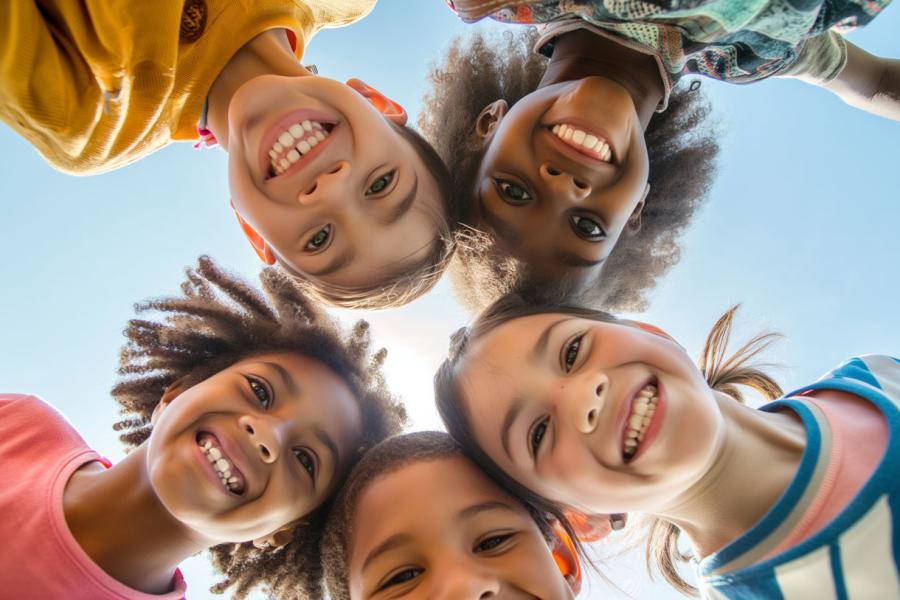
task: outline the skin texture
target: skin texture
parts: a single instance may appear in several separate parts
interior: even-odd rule
[[[621,235],[636,233],[640,227],[640,215],[648,189],[649,160],[643,135],[652,112],[662,95],[660,77],[646,57],[587,32],[575,32],[561,37],[539,88],[509,108],[502,99],[487,106],[477,120],[474,131],[484,139],[485,153],[475,182],[481,224],[496,231],[509,252],[528,263],[537,277],[551,279],[563,273],[582,278],[597,274]],[[610,164],[574,151],[551,132],[553,125],[568,123],[608,141],[614,153]]]
[[[870,113],[900,122],[900,60],[875,56],[846,41],[848,55],[846,65],[840,74],[832,81],[822,85],[850,105]]]
[[[572,592],[555,564],[547,543],[528,513],[482,474],[472,463],[460,456],[411,464],[375,479],[362,494],[355,513],[349,564],[352,599],[423,598],[435,599],[532,598],[551,600],[573,598]],[[386,552],[375,554],[390,538],[400,541]]]
[[[260,35],[238,52],[213,85],[210,93],[209,124],[220,143],[229,153],[229,180],[234,208],[256,230],[279,261],[291,270],[333,286],[353,289],[377,283],[389,271],[396,272],[404,264],[426,256],[436,235],[435,215],[442,212],[436,183],[415,151],[391,123],[402,125],[407,121],[404,110],[372,88],[355,79],[348,85],[314,75],[298,64],[285,36],[277,30]],[[267,133],[284,131],[278,124],[297,110],[311,110],[337,125],[320,149],[301,159],[302,166],[277,177],[269,177]]]
[[[324,365],[296,353],[273,353],[245,359],[187,389],[177,383],[168,389],[152,417],[154,428],[149,439],[111,469],[105,470],[93,463],[79,470],[68,482],[64,495],[64,511],[72,534],[89,556],[109,574],[136,589],[156,593],[168,591],[176,564],[188,556],[218,543],[251,541],[286,544],[295,522],[321,504],[333,491],[361,434],[360,412],[348,386]],[[222,449],[246,480],[246,490],[240,496],[227,491],[212,473],[196,439],[200,432],[212,433],[220,440]],[[331,444],[337,451],[337,459],[328,448]]]
[[[473,427],[477,442],[502,469],[523,484],[549,498],[592,514],[645,512],[676,523],[689,537],[701,556],[714,551],[753,525],[781,494],[795,473],[805,442],[805,431],[793,413],[763,413],[710,389],[683,349],[670,339],[628,325],[587,320],[564,315],[544,314],[516,319],[502,325],[474,343],[461,366],[459,376],[462,407]],[[656,435],[647,437],[637,455],[626,461],[622,449],[625,424],[633,397],[650,381],[658,386],[660,401],[655,418]],[[749,486],[745,473],[758,471],[758,464],[766,464],[766,475]],[[509,454],[504,447],[502,430],[512,413],[508,436]]]

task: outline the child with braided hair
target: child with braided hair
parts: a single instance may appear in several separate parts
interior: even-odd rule
[[[372,352],[367,324],[361,320],[352,331],[345,331],[315,306],[291,278],[277,268],[263,270],[259,290],[219,269],[208,257],[201,257],[197,266],[188,270],[181,295],[138,304],[138,313],[153,311],[161,316],[129,321],[119,371],[123,378],[111,391],[124,416],[114,427],[130,451],[116,466],[103,461],[54,408],[34,396],[5,394],[0,398],[0,464],[7,482],[0,494],[2,545],[0,552],[0,585],[8,594],[33,597],[100,598],[182,598],[186,587],[176,566],[188,556],[209,548],[222,579],[213,591],[231,590],[239,598],[258,585],[275,596],[321,597],[317,548],[329,499],[362,451],[401,429],[406,410],[386,390],[381,371],[385,350]]]

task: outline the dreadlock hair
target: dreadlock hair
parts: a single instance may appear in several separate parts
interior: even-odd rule
[[[477,32],[454,39],[442,63],[431,70],[431,89],[424,100],[425,110],[419,117],[419,126],[445,161],[451,173],[451,194],[462,199],[462,227],[457,235],[457,253],[449,268],[451,283],[462,304],[474,314],[508,292],[543,299],[541,293],[558,285],[566,289],[567,302],[619,311],[639,311],[647,306],[646,296],[656,282],[680,257],[679,237],[706,198],[716,171],[715,160],[719,152],[718,133],[710,123],[711,109],[703,94],[696,89],[700,81],[675,87],[665,112],[654,114],[645,131],[649,163],[649,191],[642,214],[640,231],[632,236],[623,233],[598,277],[578,282],[569,280],[548,284],[532,275],[525,261],[510,254],[495,232],[479,230],[475,177],[487,147],[475,133],[474,124],[485,105],[502,98],[511,106],[538,88],[548,60],[532,50],[538,37],[534,27],[515,32],[506,31],[498,38]]]
[[[289,265],[282,263],[283,267],[290,272],[308,295],[326,304],[343,308],[368,310],[395,308],[405,305],[422,296],[434,287],[450,263],[455,247],[453,235],[460,217],[459,203],[456,195],[451,194],[450,175],[445,164],[429,142],[412,128],[389,122],[415,151],[424,164],[427,172],[435,178],[441,202],[441,211],[434,211],[427,207],[414,206],[412,210],[426,210],[431,219],[436,233],[428,253],[423,257],[411,262],[404,262],[388,267],[384,278],[373,284],[358,287],[336,286],[319,279],[308,277],[292,269]]]
[[[485,310],[469,327],[460,329],[453,334],[448,358],[441,364],[434,378],[435,397],[438,411],[449,433],[490,477],[501,477],[513,495],[525,495],[548,510],[561,511],[565,506],[536,494],[506,475],[500,468],[478,445],[467,412],[461,402],[458,376],[467,350],[471,344],[505,323],[528,316],[552,313],[629,326],[629,322],[602,311],[577,306],[560,304],[534,304],[513,293],[501,298]],[[732,330],[733,318],[739,306],[735,305],[728,309],[717,321],[709,333],[697,365],[711,389],[724,393],[743,404],[744,398],[740,386],[751,387],[767,399],[776,399],[783,393],[780,387],[763,369],[766,365],[752,362],[780,336],[770,332],[756,335],[730,355],[726,353]],[[677,564],[692,558],[678,548],[679,529],[669,521],[650,517],[647,521],[645,557],[648,570],[655,566],[666,581],[684,594],[697,595],[697,590],[678,574]]]
[[[372,351],[368,323],[359,320],[351,331],[343,331],[338,323],[314,305],[290,277],[278,268],[266,268],[260,273],[261,289],[255,289],[243,280],[220,269],[208,256],[201,256],[195,268],[187,268],[181,296],[151,300],[134,306],[138,313],[154,311],[163,315],[157,319],[132,319],[124,331],[127,341],[120,354],[119,374],[124,377],[112,388],[112,396],[121,404],[122,419],[113,426],[127,447],[133,449],[151,437],[151,415],[166,389],[176,382],[191,387],[244,358],[271,352],[294,352],[316,360],[329,368],[347,384],[357,401],[363,425],[360,452],[400,430],[406,419],[405,409],[387,390],[381,369],[387,350]],[[321,598],[321,571],[317,550],[328,506],[321,506],[295,528],[294,539],[276,550],[259,550],[250,542],[221,544],[210,549],[214,565],[225,577],[211,589],[218,594],[233,586],[234,597],[241,598],[259,584],[274,596]]]
[[[377,479],[398,471],[411,464],[460,457],[472,459],[447,433],[435,431],[419,431],[391,438],[381,443],[367,453],[354,468],[337,495],[327,520],[321,551],[327,589],[331,600],[350,600],[349,585],[349,555],[353,538],[357,506],[363,492]],[[503,482],[490,478],[529,513],[548,543],[553,539],[552,520],[557,518],[575,544],[579,560],[588,562],[569,522],[563,514],[545,511],[541,505],[533,503],[529,496],[520,496],[505,488]]]

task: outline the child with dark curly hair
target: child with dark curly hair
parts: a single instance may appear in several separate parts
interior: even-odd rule
[[[432,76],[433,88],[421,123],[454,174],[454,191],[465,201],[464,222],[479,233],[464,234],[451,275],[464,303],[477,310],[506,292],[537,293],[617,310],[643,309],[646,292],[679,257],[678,236],[705,197],[715,171],[716,135],[707,126],[709,108],[678,79],[687,74],[704,75],[741,84],[773,75],[790,75],[822,84],[852,104],[890,118],[900,119],[900,61],[876,58],[845,42],[833,29],[864,25],[877,15],[889,0],[794,3],[777,0],[743,3],[731,0],[603,2],[588,0],[530,2],[461,0],[449,3],[466,22],[489,16],[504,22],[541,24],[539,31],[508,33],[498,44],[479,34],[456,42]]]
[[[336,499],[326,525],[322,554],[329,597],[335,600],[358,600],[382,598],[426,598],[430,600],[497,597],[528,597],[556,600],[572,599],[581,585],[581,546],[571,542],[575,533],[564,514],[557,515],[559,521],[525,496],[515,497],[485,475],[444,432],[424,431],[391,438],[369,451],[352,471]]]
[[[167,0],[155,2],[85,2],[13,0],[0,5],[0,119],[29,141],[54,168],[73,174],[98,174],[130,164],[173,142],[202,138],[197,146],[217,143],[228,152],[228,176],[233,210],[253,248],[267,265],[278,263],[305,283],[310,293],[327,303],[352,308],[384,308],[404,304],[430,290],[443,272],[451,249],[449,231],[458,219],[447,190],[447,170],[431,146],[407,124],[403,107],[356,78],[344,83],[318,76],[299,62],[317,31],[351,24],[371,12],[376,0],[260,0]]]
[[[327,503],[362,451],[400,430],[406,411],[386,390],[380,369],[386,351],[372,353],[367,324],[361,321],[348,333],[317,309],[289,277],[273,267],[261,273],[261,291],[220,270],[205,256],[196,268],[188,269],[181,296],[153,300],[137,306],[139,312],[156,311],[162,318],[130,320],[125,332],[128,341],[121,353],[120,380],[111,392],[122,408],[123,419],[114,426],[131,452],[115,466],[96,454],[58,412],[35,396],[8,394],[0,396],[0,461],[6,481],[0,494],[0,536],[0,587],[10,596],[52,598],[183,598],[186,586],[177,568],[182,560],[207,548],[224,578],[213,591],[232,589],[238,598],[257,586],[281,597],[321,597],[318,549]]]

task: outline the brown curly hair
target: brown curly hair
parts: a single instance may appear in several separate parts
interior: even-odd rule
[[[406,420],[406,410],[387,390],[381,369],[387,350],[372,351],[368,323],[360,320],[350,332],[343,332],[338,323],[314,305],[291,278],[278,268],[266,268],[260,273],[261,289],[257,290],[243,280],[220,269],[209,257],[201,256],[196,267],[187,269],[180,296],[151,300],[134,306],[137,313],[152,311],[162,315],[157,319],[132,319],[124,331],[127,342],[121,351],[119,373],[124,378],[113,387],[112,395],[120,404],[123,418],[113,426],[130,450],[144,442],[151,436],[151,414],[168,387],[177,381],[193,386],[244,358],[269,352],[296,352],[326,365],[349,386],[360,408],[364,428],[361,451],[398,432]],[[274,550],[259,550],[250,542],[221,544],[210,549],[214,565],[225,578],[211,589],[218,594],[233,586],[234,597],[241,598],[258,585],[278,597],[318,598],[322,596],[318,543],[328,508],[326,504],[307,516],[296,528],[292,542]]]
[[[601,322],[614,323],[621,322],[618,318],[606,312],[578,306],[553,303],[535,303],[516,294],[511,294],[501,298],[489,307],[468,327],[459,329],[452,335],[449,356],[440,366],[434,377],[435,399],[438,411],[449,433],[490,477],[500,479],[511,493],[535,498],[534,502],[549,511],[561,511],[566,508],[557,502],[535,493],[508,476],[478,445],[470,422],[459,395],[459,368],[470,345],[503,324],[516,319],[538,314],[557,313]],[[759,391],[764,399],[773,400],[783,395],[781,387],[762,369],[767,365],[752,362],[779,338],[779,334],[769,332],[756,335],[731,354],[726,354],[738,305],[731,307],[719,318],[710,331],[698,361],[698,367],[711,389],[727,394],[739,402],[745,402],[740,385]],[[681,551],[677,545],[681,531],[671,522],[658,518],[649,518],[646,522],[645,560],[649,571],[654,566],[667,581],[682,593],[697,596],[697,590],[682,578],[676,564],[690,560],[691,556]]]
[[[431,89],[425,100],[425,111],[419,116],[419,125],[450,169],[452,193],[463,200],[462,219],[464,226],[457,235],[457,251],[448,271],[458,299],[473,313],[480,310],[504,294],[514,292],[540,300],[566,299],[571,302],[618,311],[634,311],[646,308],[646,296],[657,280],[680,259],[679,237],[709,192],[716,170],[715,164],[719,149],[718,133],[710,121],[711,109],[703,94],[696,89],[700,82],[678,85],[671,95],[667,110],[653,115],[645,131],[649,162],[649,193],[645,201],[639,234],[621,237],[598,277],[584,283],[565,278],[548,286],[529,273],[528,264],[505,251],[493,231],[480,232],[475,207],[475,178],[486,148],[474,130],[474,122],[484,106],[501,98],[511,106],[537,88],[547,66],[547,59],[532,50],[538,36],[534,28],[503,32],[499,39],[480,32],[455,38],[441,64],[430,71]]]
[[[377,478],[397,471],[413,463],[433,461],[461,456],[469,458],[463,449],[446,432],[432,431],[419,431],[391,438],[381,443],[366,454],[355,467],[338,493],[327,521],[322,543],[322,558],[329,597],[333,600],[350,600],[348,559],[353,532],[353,526],[356,508],[363,491]],[[541,506],[531,503],[529,495],[522,496],[509,492],[501,481],[493,480],[529,513],[548,543],[553,539],[552,522],[554,518],[558,519],[573,541],[580,560],[593,566],[585,554],[564,514],[555,515],[542,510]]]

